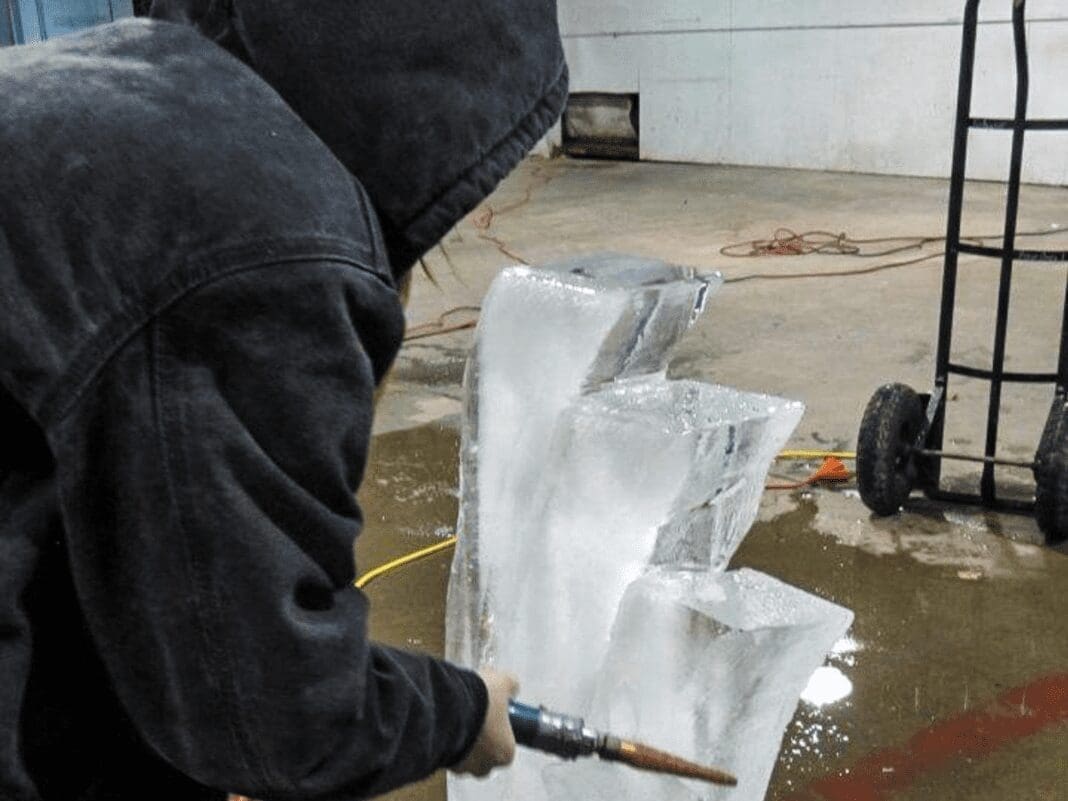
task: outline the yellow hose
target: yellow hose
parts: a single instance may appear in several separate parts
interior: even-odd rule
[[[781,460],[807,460],[821,458],[834,458],[852,460],[856,458],[856,452],[840,451],[802,450],[784,450],[776,457]]]
[[[386,563],[365,573],[354,581],[354,587],[361,589],[376,578],[410,563],[450,548],[456,544],[457,540],[455,535],[435,544],[410,553]]]
[[[440,552],[454,546],[457,541],[457,537],[453,536],[433,545],[415,551],[400,557],[368,571],[354,581],[354,587],[361,589],[375,579],[383,575],[413,562]],[[780,453],[777,458],[784,460],[806,460],[832,457],[840,459],[855,459],[857,455],[853,452],[809,450],[788,450]]]

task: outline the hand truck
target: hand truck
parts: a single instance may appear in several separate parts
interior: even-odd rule
[[[1068,376],[1068,290],[1066,294],[1056,372],[1042,373],[1005,371],[1005,354],[1011,284],[1014,262],[1068,261],[1068,251],[1017,249],[1017,217],[1025,132],[1032,130],[1068,130],[1068,119],[1027,119],[1029,80],[1025,19],[1026,0],[1013,0],[1012,21],[1016,70],[1015,112],[1013,118],[982,118],[970,116],[979,0],[968,0],[965,7],[942,288],[934,390],[922,395],[903,384],[887,384],[876,391],[865,410],[858,435],[857,460],[858,485],[862,501],[879,516],[897,513],[915,488],[934,500],[977,505],[992,509],[1033,514],[1049,544],[1068,538],[1068,407],[1064,393]],[[1011,155],[1002,247],[992,247],[962,242],[960,234],[969,130],[973,128],[1011,130]],[[953,362],[951,352],[959,254],[998,259],[1001,264],[991,369]],[[997,451],[1002,388],[1005,383],[1048,384],[1054,387],[1052,404],[1033,461],[1028,462],[999,458]],[[989,398],[984,455],[950,453],[943,448],[949,379],[952,374],[989,382]],[[944,459],[971,461],[983,464],[979,495],[942,489],[941,464]],[[999,496],[995,482],[995,466],[1031,468],[1036,483],[1033,502]]]

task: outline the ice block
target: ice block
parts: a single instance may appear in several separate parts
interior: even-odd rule
[[[745,568],[721,573],[657,569],[651,570],[628,587],[612,631],[610,648],[599,672],[594,700],[588,718],[590,725],[644,741],[697,762],[721,766],[738,776],[738,787],[727,789],[666,777],[639,775],[589,763],[552,768],[550,801],[604,797],[622,801],[657,799],[729,799],[733,801],[759,801],[764,798],[786,727],[812,674],[852,623],[852,611],[759,572]]]

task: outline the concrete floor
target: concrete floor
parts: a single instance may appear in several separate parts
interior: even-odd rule
[[[922,502],[895,518],[874,520],[850,488],[767,493],[759,521],[734,559],[852,608],[857,613],[850,643],[827,661],[853,683],[846,699],[821,706],[803,701],[789,727],[768,797],[780,801],[891,801],[934,798],[1059,799],[1068,797],[1068,618],[1060,607],[1068,578],[1068,550],[1045,548],[1032,520]],[[728,259],[718,253],[727,243],[769,236],[778,226],[846,232],[855,237],[938,235],[944,230],[947,183],[939,181],[726,167],[530,160],[427,258],[437,284],[417,275],[408,319],[416,326],[459,306],[477,306],[496,271],[519,258],[535,264],[594,250],[633,252],[719,270],[727,277],[850,269],[890,261],[828,256]],[[938,313],[941,259],[861,276],[728,282],[684,341],[670,373],[799,398],[809,407],[790,447],[852,449],[861,413],[875,387],[891,379],[929,390]],[[369,472],[361,496],[368,523],[356,553],[361,571],[450,533],[455,524],[460,383],[471,330],[411,341],[402,351],[380,406]],[[449,555],[425,560],[371,584],[373,637],[404,646],[441,653],[443,603]],[[1051,370],[1055,362],[1065,278],[1062,266],[1024,264],[1018,266],[1007,363],[1017,370]],[[955,357],[980,366],[990,360],[996,264],[963,258]],[[1031,459],[1052,393],[1046,387],[1005,393],[1002,451],[1018,458]],[[986,410],[981,384],[964,380],[952,386],[947,441],[963,450],[981,450]],[[1068,193],[1058,188],[1024,188],[1019,229],[1049,231],[1068,226]],[[965,234],[992,234],[1002,227],[1003,189],[994,183],[968,186]],[[442,799],[441,775],[395,794],[397,799]],[[1026,470],[998,473],[1008,492],[1026,496],[1033,491]],[[973,487],[977,472],[968,466],[947,471],[954,488]],[[779,463],[775,475],[803,477],[816,465]],[[1026,247],[1068,247],[1067,233],[1029,242]],[[472,312],[456,312],[446,322],[473,320]]]

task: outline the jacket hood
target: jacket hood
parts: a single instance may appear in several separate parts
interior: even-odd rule
[[[555,0],[318,0],[155,0],[149,13],[152,17],[190,24],[243,60],[276,90],[366,189],[379,216],[394,275],[401,275],[486,196],[546,132],[559,115],[567,98],[567,72],[557,25]]]

